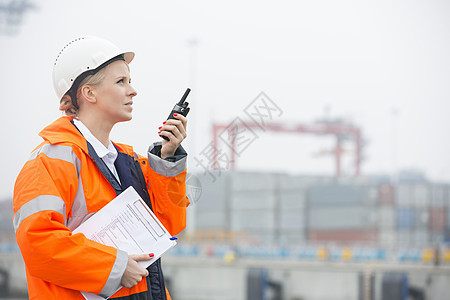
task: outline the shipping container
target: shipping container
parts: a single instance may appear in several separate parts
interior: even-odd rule
[[[445,207],[449,206],[448,195],[448,186],[444,184],[434,184],[432,185],[431,194],[431,206],[434,207]]]
[[[292,210],[290,209],[299,210],[303,210],[305,206],[306,202],[306,190],[293,190],[291,191],[283,191],[278,194],[279,204],[280,211],[281,210]]]
[[[396,212],[396,224],[398,229],[411,229],[414,227],[415,223],[415,212],[413,208],[409,207],[397,207]]]
[[[274,191],[276,183],[276,179],[275,174],[269,173],[247,172],[230,172],[231,188],[232,191]]]
[[[276,185],[278,189],[282,192],[287,191],[294,191],[307,189],[311,186],[316,184],[322,180],[316,177],[308,176],[291,175],[285,174],[276,174]]]
[[[414,246],[421,247],[426,247],[430,245],[430,235],[428,230],[424,229],[418,229],[412,232],[412,243]]]
[[[276,234],[272,231],[267,230],[255,229],[246,229],[241,231],[245,233],[247,237],[248,235],[248,239],[246,242],[253,245],[258,244],[264,245],[264,246],[277,244],[276,243],[278,242],[278,238]]]
[[[376,225],[377,215],[377,211],[360,205],[354,206],[346,205],[348,206],[330,207],[312,207],[308,209],[307,220],[308,228],[313,229],[352,229],[371,228]]]
[[[378,225],[380,228],[394,229],[395,227],[395,208],[392,206],[380,206],[378,209],[378,217],[379,215],[378,221],[379,219]]]
[[[428,208],[431,204],[431,192],[430,187],[429,185],[421,184],[415,184],[417,185],[413,185],[411,190],[412,196],[413,205],[417,208]]]
[[[232,210],[231,213],[231,230],[239,231],[242,230],[251,230],[253,229],[272,233],[273,234],[276,228],[274,211],[270,210]]]
[[[385,183],[387,184],[383,184],[379,185],[378,190],[378,202],[382,205],[393,205],[395,202],[395,187],[390,184]]]
[[[393,248],[396,244],[397,239],[396,236],[396,230],[392,229],[380,229],[378,232],[378,242],[379,246],[387,248]]]
[[[231,209],[234,210],[276,210],[276,204],[275,200],[276,200],[274,192],[256,191],[236,192],[236,191],[230,194],[231,202]]]
[[[317,185],[319,186],[314,186],[309,189],[308,198],[308,205],[312,207],[314,206],[347,205],[375,205],[377,201],[377,192],[374,187],[350,185]]]
[[[446,228],[450,230],[450,206],[447,210],[447,219],[446,217],[447,222],[446,224],[448,225],[445,227],[448,227]]]
[[[283,211],[279,211],[279,229],[282,230],[303,230],[305,227],[305,212],[302,210],[281,210]]]
[[[378,189],[374,186],[362,186],[361,188],[362,204],[367,205],[377,205],[377,201],[379,197],[378,194]]]
[[[443,208],[432,208],[430,211],[430,230],[437,231],[442,231],[445,229],[447,221],[446,220],[447,211]]]
[[[416,209],[415,214],[416,214],[415,219],[415,228],[420,229],[427,229],[429,228],[430,216],[429,210],[426,208],[424,208],[420,210]]]
[[[340,242],[373,242],[377,241],[378,237],[378,231],[371,229],[366,230],[358,229],[352,230],[310,230],[307,232],[308,240],[311,241],[328,241],[333,242],[331,241]]]
[[[229,220],[228,211],[222,210],[223,211],[196,211],[195,220],[195,227],[198,229],[229,229],[230,224]]]
[[[397,241],[397,246],[400,247],[407,247],[412,246],[413,231],[408,229],[398,229],[396,233]]]
[[[444,240],[446,244],[447,242],[447,245],[450,245],[450,228],[445,228],[443,232],[444,232]]]
[[[436,245],[443,244],[445,241],[445,232],[441,231],[443,232],[430,232],[431,238],[431,243],[432,245]]]
[[[306,240],[305,236],[305,232],[304,230],[292,231],[286,230],[284,230],[279,232],[278,238],[278,242],[282,245],[291,246],[295,245],[304,244],[305,240]]]
[[[202,173],[197,173],[193,175],[199,179],[201,192],[200,198],[192,205],[196,205],[196,209],[200,211],[216,211],[214,210],[221,211],[228,209],[229,183],[228,175],[223,172],[220,176],[217,172],[213,172],[216,177],[215,181],[212,181],[210,177],[206,174]]]
[[[396,204],[399,206],[413,206],[414,204],[412,197],[412,188],[410,184],[402,184],[397,186]]]

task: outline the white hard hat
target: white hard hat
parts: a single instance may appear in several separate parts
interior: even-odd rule
[[[63,49],[59,53],[56,59],[53,70],[53,82],[55,91],[59,100],[69,91],[78,76],[87,71],[93,71],[115,57],[122,55],[125,62],[130,63],[133,59],[135,55],[134,52],[125,52],[120,50],[117,46],[106,40],[97,37],[87,36],[75,39],[65,45]]]

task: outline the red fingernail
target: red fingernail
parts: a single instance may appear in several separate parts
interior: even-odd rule
[[[165,121],[162,123],[165,124],[167,122]]]
[[[150,253],[149,256],[150,257],[154,257],[154,253]]]
[[[163,128],[161,127],[157,128],[159,129]]]
[[[178,114],[176,113],[172,114],[175,116],[178,116]]]
[[[160,131],[157,133],[160,134],[162,132]]]

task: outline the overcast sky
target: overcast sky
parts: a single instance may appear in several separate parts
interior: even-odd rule
[[[133,144],[137,152],[144,154],[148,145],[158,139],[157,129],[188,86],[192,87],[189,140],[184,144],[193,159],[212,141],[211,128],[213,122],[228,124],[237,117],[247,120],[244,110],[262,90],[283,112],[275,121],[291,126],[298,124],[309,124],[325,116],[344,118],[361,127],[367,144],[364,150],[363,174],[391,174],[397,170],[410,169],[422,170],[432,180],[450,182],[450,118],[450,3],[446,1],[391,0],[387,1],[156,1],[64,1],[48,0],[35,3],[38,9],[26,11],[16,35],[0,35],[0,66],[1,136],[3,140],[1,152],[0,199],[11,197],[15,178],[32,150],[40,143],[39,131],[61,115],[52,84],[52,66],[59,51],[69,40],[84,35],[93,35],[109,39],[123,49],[136,52],[136,58],[131,64],[132,82],[139,94],[135,98],[133,122],[117,125],[112,134],[113,140]],[[318,152],[332,148],[335,141],[330,137],[271,133],[260,131],[255,141],[242,152],[237,162],[238,169],[311,174],[334,174],[335,166],[331,156],[317,156]],[[352,155],[343,160],[343,172],[350,175],[353,171]],[[197,46],[190,46],[189,40],[197,40]],[[190,167],[195,167],[191,158]]]

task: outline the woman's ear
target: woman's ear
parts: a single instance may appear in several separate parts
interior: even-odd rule
[[[81,87],[80,92],[81,97],[86,101],[91,103],[95,103],[96,101],[96,95],[95,91],[92,87],[88,85],[85,85]]]

